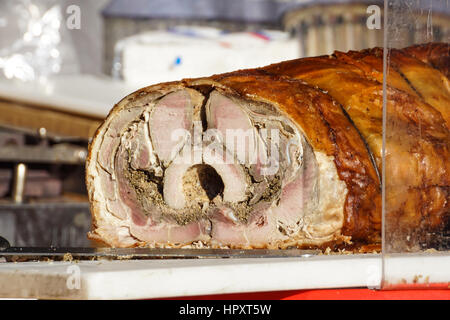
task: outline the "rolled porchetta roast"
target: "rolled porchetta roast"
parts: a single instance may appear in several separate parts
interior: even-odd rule
[[[259,69],[245,70],[204,78],[159,84],[144,88],[127,96],[115,106],[97,132],[91,144],[86,169],[86,178],[93,219],[93,229],[88,236],[114,247],[149,246],[154,247],[269,248],[323,248],[330,245],[379,244],[381,240],[382,99],[382,49],[372,49],[359,52],[337,53],[331,56],[293,60]],[[444,72],[428,61],[426,52],[445,52],[433,43],[433,50],[416,47],[417,58],[412,48],[392,51],[392,75],[389,79],[387,111],[393,122],[386,148],[388,163],[386,170],[387,205],[393,226],[436,231],[445,224],[449,214],[449,91],[448,80]],[[445,65],[444,58],[434,59],[439,66]]]

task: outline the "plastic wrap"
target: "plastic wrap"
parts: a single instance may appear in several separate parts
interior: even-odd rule
[[[26,0],[8,1],[0,1],[0,76],[9,79],[16,79],[27,81],[45,79],[52,75],[62,73],[74,73],[78,71],[78,64],[70,35],[66,26],[66,18],[63,13],[62,2],[54,0],[42,0],[38,1]]]

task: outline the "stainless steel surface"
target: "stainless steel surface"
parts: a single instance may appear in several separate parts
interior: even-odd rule
[[[19,163],[15,165],[14,172],[13,184],[12,197],[14,202],[17,203],[22,203],[24,199],[24,194],[26,179],[27,168],[25,164],[23,163]]]
[[[0,150],[0,161],[5,162],[14,162],[43,163],[77,164],[83,164],[86,158],[87,154],[86,148],[67,144],[58,144],[52,147],[46,146],[3,146]]]
[[[113,260],[136,259],[185,259],[208,258],[269,258],[292,257],[307,257],[318,254],[321,250],[308,250],[292,249],[280,250],[258,249],[247,249],[243,250],[237,249],[197,249],[157,248],[69,248],[11,247],[0,251],[0,257],[4,257],[10,261],[19,261],[42,260],[48,259],[55,260],[89,259],[104,258]]]

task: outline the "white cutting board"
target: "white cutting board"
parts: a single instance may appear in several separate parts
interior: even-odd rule
[[[381,282],[381,260],[380,255],[372,255],[360,256],[317,256],[305,258],[270,258],[188,259],[113,261],[47,262],[0,263],[0,297],[7,298],[93,299],[137,299],[248,292],[322,288],[360,287],[375,286]]]
[[[450,279],[450,254],[432,254],[393,256],[383,262],[380,254],[352,255],[339,256],[333,255],[312,256],[305,258],[269,258],[189,259],[100,261],[58,262],[0,262],[0,298],[88,299],[138,299],[217,294],[305,289],[363,287],[376,288],[381,286],[383,268],[388,271],[387,276],[390,283],[448,283]]]

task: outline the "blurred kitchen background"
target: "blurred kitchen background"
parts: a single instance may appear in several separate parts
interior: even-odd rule
[[[84,183],[84,164],[89,140],[112,106],[126,95],[146,85],[189,77],[196,77],[259,66],[300,57],[330,54],[335,50],[348,51],[383,45],[383,28],[376,22],[383,22],[383,1],[373,0],[290,0],[66,0],[1,0],[0,5],[0,235],[5,243],[16,246],[92,246],[86,237],[91,221]],[[402,46],[431,41],[450,41],[449,5],[447,0],[402,1],[411,18],[398,27],[408,30],[395,43]]]

